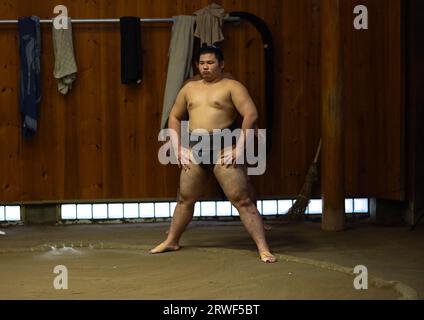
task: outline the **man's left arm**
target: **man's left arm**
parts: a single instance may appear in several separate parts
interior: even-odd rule
[[[237,81],[233,81],[231,88],[231,95],[232,101],[235,107],[242,117],[243,118],[242,127],[243,132],[246,133],[246,129],[252,129],[256,128],[258,118],[258,114],[257,109],[248,91],[243,84]]]
[[[242,133],[240,137],[237,142],[233,157],[233,164],[235,164],[236,158],[236,154],[241,155],[243,153],[245,148],[245,141],[252,141],[250,135],[254,135],[254,130],[250,129],[256,129],[257,125],[258,117],[258,112],[256,107],[246,87],[238,81],[233,81],[231,88],[231,95],[232,101],[235,107],[242,117]]]

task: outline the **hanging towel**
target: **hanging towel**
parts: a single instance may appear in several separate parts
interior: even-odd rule
[[[22,118],[22,130],[23,136],[28,138],[34,136],[37,130],[38,107],[41,101],[41,70],[40,63],[41,45],[40,22],[40,17],[32,16],[30,17],[20,18],[18,22],[19,36],[20,70],[20,110]]]
[[[224,36],[222,32],[223,18],[229,17],[227,13],[226,15],[224,8],[217,4],[213,3],[202,9],[195,12],[194,15],[198,17],[196,17],[196,29],[194,35],[200,39],[200,47],[205,43],[209,46],[213,45],[218,42],[224,40]]]
[[[62,94],[66,95],[71,88],[72,90],[72,84],[76,79],[77,71],[77,67],[74,55],[74,51],[72,35],[72,31],[71,18],[67,18],[67,29],[56,29],[53,23],[53,29],[52,27],[53,44],[55,61],[54,72],[54,76],[57,80],[58,84],[58,89]]]
[[[170,45],[168,55],[169,55],[168,70],[164,98],[164,102],[161,123],[161,129],[166,127],[169,115],[179,91],[180,90],[185,79],[193,75],[191,63],[193,53],[194,33],[194,29],[195,17],[191,16],[178,16],[174,17],[174,24],[172,30]]]
[[[142,71],[142,59],[141,36],[141,25],[140,18],[136,17],[121,17],[120,20],[121,42],[121,79],[123,84],[141,83]]]

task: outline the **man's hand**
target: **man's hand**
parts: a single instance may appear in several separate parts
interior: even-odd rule
[[[190,150],[181,146],[178,150],[178,162],[179,168],[183,168],[185,171],[190,170],[189,163],[190,165]]]
[[[237,160],[241,157],[243,153],[242,149],[235,146],[233,146],[229,148],[225,148],[222,152],[220,159],[219,164],[223,165],[227,168],[231,166],[235,167],[238,161]]]

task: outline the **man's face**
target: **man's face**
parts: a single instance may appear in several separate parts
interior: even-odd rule
[[[212,81],[216,80],[217,78],[221,77],[223,68],[224,68],[224,64],[223,62],[219,63],[217,57],[212,53],[201,54],[198,65],[198,68],[201,76],[204,80],[209,82]]]

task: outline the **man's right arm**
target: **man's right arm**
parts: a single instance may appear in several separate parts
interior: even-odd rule
[[[171,110],[168,121],[168,128],[174,131],[176,135],[177,140],[171,141],[172,145],[178,156],[178,160],[181,161],[181,121],[186,119],[187,113],[186,87],[183,87],[178,94],[172,109]]]

